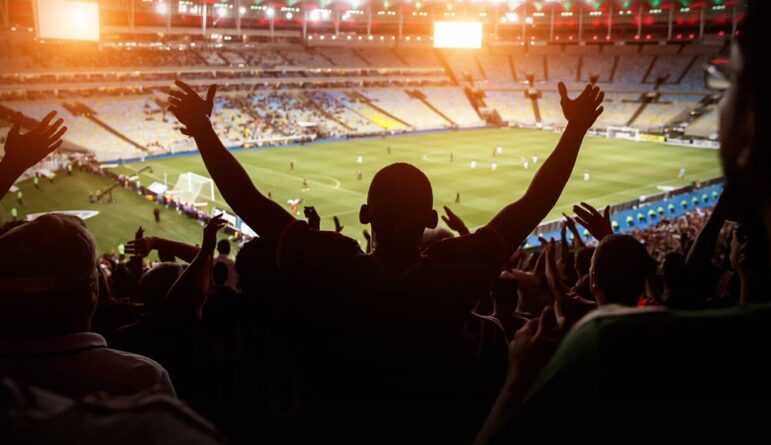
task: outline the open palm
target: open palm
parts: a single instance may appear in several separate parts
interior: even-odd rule
[[[30,168],[39,162],[61,145],[63,136],[67,130],[66,126],[62,128],[63,119],[57,119],[52,125],[51,122],[57,113],[53,111],[46,115],[42,121],[27,133],[21,135],[21,129],[24,117],[21,113],[16,113],[13,118],[13,126],[7,136],[5,147],[6,154],[4,160],[16,171],[20,173]]]
[[[604,99],[605,93],[598,87],[594,87],[587,85],[580,95],[573,100],[568,97],[567,89],[564,83],[560,82],[558,86],[559,93],[561,98],[560,103],[565,117],[569,123],[586,130],[592,126],[604,109],[601,105]]]
[[[214,100],[216,93],[216,85],[211,85],[208,89],[206,99],[201,98],[189,85],[184,82],[177,80],[174,84],[181,89],[169,91],[169,110],[178,120],[186,128],[180,129],[182,133],[190,136],[195,129],[197,120],[203,118],[210,117],[213,110]]]

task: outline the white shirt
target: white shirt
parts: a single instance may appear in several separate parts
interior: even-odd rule
[[[228,274],[227,279],[225,285],[230,288],[234,290],[238,290],[238,277],[237,273],[235,269],[235,262],[226,255],[220,254],[214,259],[213,264],[220,262],[225,263],[228,269]]]
[[[5,375],[72,398],[79,398],[85,395],[101,391],[114,395],[128,395],[156,387],[176,397],[174,388],[165,369],[153,360],[142,356],[108,348],[105,340],[99,333],[83,332],[63,336],[38,339],[0,339],[0,375]]]

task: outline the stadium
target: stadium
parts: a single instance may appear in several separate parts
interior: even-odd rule
[[[0,15],[0,189],[0,296],[0,396],[27,417],[26,376],[43,405],[63,397],[74,414],[128,423],[119,444],[181,431],[204,444],[338,440],[499,443],[509,437],[535,437],[546,413],[583,409],[581,403],[616,405],[614,386],[595,399],[590,386],[554,383],[584,374],[560,374],[560,360],[597,359],[579,370],[603,368],[602,354],[628,358],[627,377],[648,389],[631,395],[639,421],[665,372],[702,364],[719,381],[737,370],[700,363],[708,348],[690,350],[690,343],[707,339],[739,356],[743,350],[714,337],[674,331],[675,310],[722,309],[758,300],[751,284],[767,280],[766,251],[746,247],[771,234],[741,218],[767,218],[769,209],[746,211],[764,197],[766,157],[747,155],[763,137],[767,88],[759,85],[758,74],[732,75],[750,65],[759,74],[757,29],[745,34],[744,25],[767,1],[723,0],[1,0]],[[669,334],[680,350],[660,356],[641,342],[626,350],[627,331],[591,317],[619,308],[632,311],[654,308],[644,335],[657,341]],[[39,353],[50,367],[26,363],[39,349],[15,341],[59,336],[95,334],[72,348]],[[41,418],[2,416],[30,444],[42,437]],[[99,420],[82,429],[52,413],[72,442],[103,433]],[[114,371],[115,380],[100,380],[101,359],[108,375],[114,360],[135,360],[136,374]],[[705,423],[702,387],[676,394],[697,399],[692,425]],[[76,360],[79,353],[112,348],[127,357]],[[87,398],[99,391],[115,394],[121,403]],[[553,438],[583,429],[572,419]],[[733,327],[754,326],[737,311]],[[588,329],[596,329],[581,343],[568,341]],[[665,382],[708,382],[688,375]],[[90,302],[66,303],[79,292]],[[623,410],[608,409],[621,426]],[[730,110],[742,110],[745,121],[731,118]],[[506,400],[505,389],[525,387]],[[558,393],[568,402],[547,405]],[[767,370],[755,361],[742,369]],[[677,410],[668,407],[661,413],[680,418]],[[496,425],[503,417],[515,433]],[[34,273],[20,269],[24,263],[36,265]],[[43,368],[63,370],[52,378]],[[759,92],[742,102],[736,95]]]
[[[219,89],[212,118],[218,134],[250,170],[256,183],[289,209],[294,201],[317,208],[324,228],[332,228],[332,216],[337,216],[353,237],[361,239],[358,211],[373,173],[391,162],[410,161],[424,169],[436,186],[437,205],[450,205],[473,228],[483,225],[511,198],[522,192],[538,167],[534,159],[546,159],[565,124],[556,87],[560,80],[577,93],[588,83],[599,85],[606,93],[605,113],[596,122],[575,170],[575,178],[550,216],[555,220],[575,202],[586,201],[596,206],[619,205],[650,196],[668,194],[720,176],[715,148],[717,91],[706,88],[705,65],[720,54],[735,21],[738,6],[723,4],[665,9],[658,3],[514,2],[513,6],[468,4],[374,5],[355,10],[346,5],[291,7],[243,2],[208,4],[205,18],[199,4],[133,1],[129,24],[117,19],[118,12],[129,5],[100,5],[101,40],[95,43],[57,39],[54,34],[67,29],[33,30],[31,11],[10,1],[15,25],[3,32],[15,49],[3,55],[2,98],[3,132],[7,132],[13,112],[23,112],[29,127],[53,109],[66,118],[69,129],[57,165],[85,158],[97,165],[102,176],[56,181],[53,189],[35,193],[30,180],[17,185],[25,194],[25,206],[16,210],[18,217],[53,210],[87,210],[100,212],[90,222],[103,251],[115,249],[139,226],[190,242],[198,239],[196,221],[179,221],[177,234],[151,222],[159,196],[182,201],[172,193],[181,174],[190,173],[209,178],[190,138],[180,133],[175,118],[167,112],[165,94],[177,78],[201,89],[215,82]],[[428,16],[454,24],[472,18],[483,27],[477,35],[464,29],[448,32],[469,35],[468,48],[439,48]],[[233,230],[250,234],[218,195],[190,192],[185,197],[203,215],[226,210],[233,219]],[[110,189],[118,177],[154,202],[112,192],[114,202],[87,202],[88,196]],[[634,179],[616,173],[614,163],[637,166]],[[9,195],[2,203],[2,219],[9,220],[16,199]],[[499,146],[504,150],[497,160],[493,153]],[[507,191],[499,200],[489,197]]]

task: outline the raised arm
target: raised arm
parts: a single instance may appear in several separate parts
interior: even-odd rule
[[[163,238],[150,236],[149,237],[141,236],[133,240],[129,240],[126,244],[125,252],[130,255],[144,258],[152,251],[165,252],[188,263],[192,262],[198,253],[200,249],[196,246]]]
[[[27,170],[39,162],[61,145],[63,134],[67,131],[67,127],[62,127],[63,119],[58,119],[51,125],[52,119],[56,116],[56,112],[52,111],[36,126],[31,130],[23,135],[20,133],[24,115],[16,113],[13,118],[13,125],[7,136],[5,147],[5,154],[0,163],[0,199],[4,196],[19,177]]]
[[[694,276],[698,276],[698,272],[701,271],[710,264],[715,247],[726,218],[726,208],[730,199],[730,191],[726,188],[720,197],[711,214],[693,242],[685,260],[685,266]]]
[[[206,99],[202,99],[190,86],[180,81],[174,82],[181,90],[170,90],[169,109],[185,127],[181,132],[194,138],[209,173],[225,200],[236,214],[240,217],[262,238],[275,242],[284,228],[294,220],[291,214],[279,205],[259,192],[244,169],[230,152],[226,149],[217,136],[209,120],[213,107],[216,85],[209,87]]]
[[[605,97],[598,87],[587,86],[577,98],[572,100],[568,97],[565,85],[559,82],[562,109],[568,123],[556,147],[537,172],[524,196],[517,201],[505,207],[487,224],[494,228],[504,237],[508,249],[513,252],[555,205],[565,186],[573,170],[580,146],[586,133],[604,109],[600,105]]]
[[[164,302],[165,309],[176,316],[181,315],[186,318],[200,319],[206,299],[206,295],[209,289],[209,280],[211,273],[212,258],[216,243],[217,232],[227,224],[219,215],[210,220],[204,229],[204,234],[201,247],[197,255],[172,286]]]

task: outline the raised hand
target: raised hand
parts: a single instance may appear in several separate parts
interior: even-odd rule
[[[568,289],[564,284],[564,280],[556,261],[556,253],[557,247],[555,242],[550,242],[546,248],[544,253],[545,261],[545,274],[546,280],[549,290],[554,302],[554,311],[559,325],[563,326],[565,322],[565,318],[563,308]]]
[[[155,248],[154,243],[154,237],[144,237],[144,231],[141,226],[135,234],[135,238],[133,240],[129,240],[126,244],[125,250],[126,254],[142,258],[146,257]]]
[[[460,235],[465,235],[470,233],[464,222],[453,212],[447,206],[443,206],[446,216],[442,216],[442,219],[447,225],[450,229],[456,232]]]
[[[175,84],[181,90],[170,90],[169,95],[169,111],[173,113],[180,123],[186,127],[180,130],[185,135],[192,136],[202,119],[210,117],[213,110],[214,100],[216,93],[217,85],[211,85],[208,89],[206,99],[202,99],[188,84],[176,79]]]
[[[338,217],[334,215],[333,219],[335,228],[335,232],[339,233],[343,230],[344,226],[342,226]]]
[[[553,307],[549,305],[544,308],[539,317],[530,320],[516,332],[514,339],[509,346],[509,362],[508,377],[509,381],[518,381],[524,383],[534,382],[555,351],[564,333],[560,328]]]
[[[61,145],[61,139],[67,130],[66,126],[62,127],[63,119],[58,119],[52,124],[51,122],[56,115],[56,111],[52,111],[46,115],[40,123],[27,133],[21,134],[23,118],[22,113],[16,113],[13,118],[13,126],[7,136],[5,147],[5,156],[2,161],[14,173],[19,175],[39,162]]]
[[[568,98],[567,88],[563,82],[559,82],[558,87],[559,93],[561,98],[560,103],[565,117],[569,123],[585,130],[590,129],[604,109],[601,105],[604,99],[604,94],[599,87],[593,87],[589,84],[578,97],[574,99]]]
[[[320,228],[320,217],[316,210],[313,206],[304,206],[304,216],[307,218],[309,226],[317,230],[321,229]]]
[[[576,214],[575,220],[580,224],[586,228],[589,232],[597,241],[601,241],[605,237],[613,234],[609,213],[609,206],[606,206],[602,214],[592,206],[582,201],[579,205],[574,205],[573,210]]]
[[[573,244],[575,249],[577,249],[585,247],[585,244],[579,233],[577,229],[575,220],[571,217],[564,213],[562,214],[566,219],[565,224],[570,231],[573,235]]]
[[[201,248],[201,252],[209,253],[213,252],[217,241],[217,232],[227,225],[227,221],[223,219],[221,213],[220,215],[214,216],[207,224],[204,229],[204,234]]]

